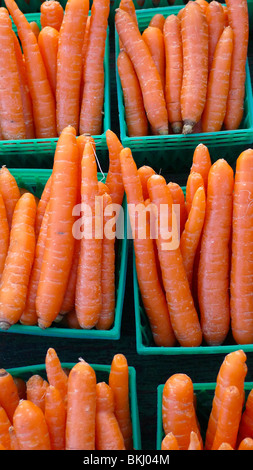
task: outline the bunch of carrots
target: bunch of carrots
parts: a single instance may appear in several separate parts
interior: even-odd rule
[[[96,135],[102,134],[104,90],[104,57],[110,4],[109,0],[94,0],[89,17],[89,0],[68,0],[64,11],[60,3],[56,0],[44,1],[41,5],[41,28],[34,22],[29,22],[14,0],[5,0],[5,6],[0,9],[0,41],[2,51],[0,61],[0,136],[2,140],[44,138],[57,138],[66,126],[72,126],[78,135],[85,133]],[[11,18],[16,26],[17,36],[13,31]]]
[[[19,188],[15,179],[5,166],[0,171],[0,254],[0,328],[5,331],[12,325],[18,322],[25,325],[37,325],[43,329],[50,327],[52,323],[62,320],[70,327],[89,329],[95,327],[103,330],[111,328],[114,321],[115,309],[115,257],[116,249],[114,223],[114,213],[105,210],[114,204],[122,204],[124,190],[121,174],[119,155],[122,146],[116,135],[108,129],[106,135],[110,164],[105,181],[98,181],[97,170],[97,161],[94,139],[88,135],[76,136],[75,128],[68,126],[62,132],[57,142],[52,173],[45,186],[41,196],[37,201],[32,193]],[[104,225],[109,221],[113,224],[111,237],[104,236]],[[84,224],[91,224],[90,236],[82,236]],[[73,229],[77,222],[80,229],[76,235]],[[99,238],[96,234],[96,225],[100,228]],[[90,208],[90,213],[85,212],[85,204]],[[97,200],[101,210],[96,211]]]
[[[117,66],[123,93],[127,128],[129,137],[153,135],[184,134],[206,132],[217,132],[223,130],[233,130],[238,129],[243,119],[249,28],[247,0],[227,0],[226,7],[214,0],[209,3],[205,0],[190,1],[175,15],[170,15],[165,18],[162,14],[155,14],[144,32],[139,29],[133,0],[122,0],[115,14],[115,23],[119,38],[120,52],[117,59]]]
[[[177,373],[171,376],[164,385],[162,399],[162,415],[163,429],[165,434],[161,446],[161,450],[253,450],[253,388],[245,399],[244,384],[248,369],[246,363],[247,357],[243,350],[237,350],[226,355],[218,371],[213,399],[206,429],[201,429],[198,420],[198,403],[191,378],[187,374]]]
[[[109,374],[108,382],[97,381],[96,372],[85,360],[81,359],[70,369],[63,368],[56,351],[52,348],[48,348],[45,359],[45,368],[46,378],[38,374],[33,374],[26,381],[20,377],[13,376],[4,369],[0,369],[0,450],[129,450],[133,448],[132,427],[129,394],[129,372],[126,357],[122,354],[114,354]]]

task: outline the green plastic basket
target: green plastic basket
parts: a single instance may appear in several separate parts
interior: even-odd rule
[[[246,73],[244,115],[240,128],[234,131],[223,131],[212,133],[206,133],[183,135],[184,134],[176,135],[133,137],[129,137],[128,134],[125,116],[124,99],[120,79],[116,65],[116,76],[120,131],[121,142],[124,147],[130,147],[135,154],[135,158],[138,164],[149,161],[152,167],[153,159],[156,165],[163,169],[167,168],[178,171],[178,166],[184,159],[184,152],[188,149],[193,149],[201,142],[211,148],[222,149],[223,157],[226,158],[226,153],[230,153],[233,146],[250,144],[253,140],[253,100],[250,74],[248,60],[246,67]],[[179,7],[170,7],[141,10],[137,10],[136,13],[140,31],[143,31],[148,25],[152,17],[157,13],[161,13],[166,17],[172,14],[177,14],[183,6]],[[119,53],[119,38],[115,26],[115,39],[116,61]],[[154,151],[156,152],[154,157]]]
[[[58,140],[57,136],[56,138],[51,138],[16,140],[0,140],[0,165],[6,164],[8,167],[51,168],[52,166],[54,154]],[[105,78],[104,89],[104,104],[103,127],[103,133],[100,135],[93,136],[96,146],[97,152],[107,153],[106,132],[111,126],[110,101],[110,88],[109,47],[109,25],[107,31],[107,36],[105,48],[104,65]],[[30,13],[25,15],[29,22],[34,21],[41,27],[40,22],[40,13]],[[17,31],[16,27],[13,22],[13,31]]]
[[[194,391],[196,395],[196,399],[197,405],[196,411],[200,426],[202,437],[204,442],[208,421],[211,410],[216,384],[217,383],[193,383]],[[164,433],[162,419],[162,397],[164,385],[162,384],[157,387],[157,418],[156,449],[160,451],[162,441],[165,435]],[[245,382],[244,386],[245,394],[245,400],[253,386],[253,382]]]
[[[141,439],[140,426],[138,405],[136,385],[136,372],[134,367],[129,366],[129,385],[130,405],[132,422],[133,438],[133,445],[135,450],[141,450]],[[10,374],[15,377],[19,377],[26,381],[34,374],[38,374],[46,379],[46,369],[44,364],[40,364],[38,365],[32,365],[30,366],[7,369]],[[102,381],[108,382],[109,375],[111,367],[110,365],[91,364],[96,373],[97,382]],[[61,367],[71,369],[75,364],[75,363],[63,362]]]
[[[128,256],[128,241],[126,236],[127,224],[127,218],[126,203],[124,198],[123,204],[124,212],[124,239],[116,239],[116,261],[115,272],[116,294],[115,319],[112,327],[108,330],[96,330],[95,328],[90,330],[65,328],[56,323],[52,326],[44,330],[36,325],[32,326],[24,325],[17,323],[11,326],[7,331],[1,330],[4,333],[13,333],[33,335],[48,337],[73,338],[80,339],[91,339],[116,340],[120,339],[122,314],[124,298]],[[19,169],[10,169],[10,171],[15,178],[19,187],[26,188],[36,196],[40,197],[43,189],[52,171],[53,170]],[[99,180],[102,180],[105,174],[98,173]]]

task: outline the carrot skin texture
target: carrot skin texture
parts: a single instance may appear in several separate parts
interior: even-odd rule
[[[209,172],[212,164],[208,147],[201,143],[196,147],[194,151],[192,165],[190,171],[191,174],[193,172],[200,173],[204,181],[204,185],[205,189],[207,189],[208,177]]]
[[[40,199],[37,208],[35,226],[36,241],[38,238],[42,222],[50,197],[50,196],[52,176],[51,174],[44,188]]]
[[[191,171],[187,179],[186,187],[185,202],[187,213],[189,215],[191,208],[194,196],[198,188],[202,186],[205,190],[203,178],[201,174],[193,171]]]
[[[11,450],[11,445],[9,431],[9,427],[11,426],[11,422],[9,419],[7,414],[5,410],[1,405],[0,407],[0,443],[5,449],[6,450]]]
[[[60,392],[63,402],[66,403],[68,384],[68,377],[62,367],[58,356],[54,348],[48,348],[46,356],[45,361],[47,377],[49,384],[55,387]]]
[[[13,424],[15,432],[16,433],[20,449],[21,450],[51,450],[50,440],[47,426],[44,415],[41,409],[36,405],[28,400],[22,400],[18,405],[15,411],[13,419]]]
[[[11,423],[13,422],[13,416],[16,408],[19,402],[19,397],[17,387],[11,374],[4,369],[0,369],[0,404],[4,409]]]
[[[8,251],[9,245],[9,237],[10,233],[9,226],[7,218],[6,210],[3,198],[1,192],[0,193],[0,280],[1,282],[2,273],[4,269],[5,262]]]
[[[60,393],[56,387],[49,385],[46,391],[45,400],[45,411],[44,413],[49,433],[50,441],[52,450],[65,450],[65,437],[66,415],[66,408]]]
[[[57,74],[57,57],[58,49],[59,33],[56,29],[49,26],[45,26],[40,32],[38,39],[38,43],[40,50],[46,69],[50,85],[55,97],[56,92],[56,88],[57,82],[56,78]]]
[[[115,133],[110,130],[106,130],[106,141],[108,149],[109,155],[109,167],[106,179],[106,184],[109,189],[109,193],[112,199],[112,203],[121,205],[123,200],[124,192],[124,187],[121,172],[120,153],[123,147],[120,141]]]
[[[176,438],[171,431],[163,438],[161,446],[161,450],[179,450],[179,448],[178,443]]]
[[[58,1],[54,0],[48,0],[43,2],[41,5],[40,10],[41,16],[40,14],[41,24],[42,28],[49,26],[54,28],[58,31],[59,31],[61,26],[64,15],[64,11],[62,6]]]
[[[149,49],[161,79],[163,90],[165,89],[165,52],[164,39],[163,32],[158,28],[156,28],[149,26],[142,32],[142,37],[146,43]]]
[[[12,223],[12,219],[15,207],[20,197],[20,191],[18,187],[17,183],[14,177],[6,167],[2,166],[0,173],[0,191],[2,195],[4,201],[9,228],[11,228]]]
[[[206,15],[208,27],[208,68],[210,72],[212,66],[213,58],[216,46],[219,40],[225,26],[225,16],[223,7],[218,1],[212,0],[208,5],[206,11]]]
[[[245,404],[245,408],[242,414],[242,415],[239,427],[238,435],[238,439],[237,441],[239,445],[242,441],[242,440],[248,437],[252,439],[253,439],[253,390],[251,390],[248,396]]]
[[[45,397],[46,391],[49,385],[47,381],[42,378],[39,374],[34,374],[28,379],[27,384],[27,389],[26,393],[27,395],[27,399],[37,405],[42,411],[44,414],[45,408]]]

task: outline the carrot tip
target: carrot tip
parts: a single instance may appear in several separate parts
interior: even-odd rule
[[[174,133],[174,134],[178,134],[182,133],[182,122],[175,122],[171,124],[171,127]]]
[[[11,324],[5,321],[0,321],[0,328],[1,330],[5,330],[5,331],[9,329],[11,325],[9,325]]]
[[[54,321],[56,323],[62,322],[61,321],[63,318],[63,314],[59,313],[61,314],[58,314]]]
[[[196,123],[192,122],[187,122],[187,120],[184,124],[183,129],[183,134],[188,134],[192,133],[194,127]]]

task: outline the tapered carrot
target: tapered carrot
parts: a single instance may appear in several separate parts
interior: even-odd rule
[[[223,7],[218,1],[212,0],[208,5],[206,11],[206,15],[208,27],[208,65],[209,73],[212,67],[213,58],[216,46],[219,40],[225,26],[225,16]]]
[[[180,208],[180,233],[182,233],[184,229],[187,218],[187,211],[186,209],[185,198],[182,187],[177,183],[173,182],[169,182],[168,185],[173,202],[173,204],[179,204]]]
[[[38,35],[39,37],[40,30],[39,26],[36,21],[32,21],[29,23],[34,34],[37,40],[38,40]]]
[[[176,438],[172,432],[168,432],[164,438],[163,438],[161,446],[161,450],[179,450],[179,448],[178,443]]]
[[[202,450],[203,446],[199,439],[199,438],[196,432],[195,431],[191,431],[190,436],[190,444],[189,442],[188,450]]]
[[[25,16],[20,10],[14,0],[6,0],[6,5],[10,13],[17,28],[22,47],[24,54],[27,73],[27,77],[33,105],[33,112],[35,127],[36,138],[49,138],[56,137],[56,123],[55,102],[47,76],[46,71],[40,52],[37,40]]]
[[[20,197],[20,192],[15,178],[4,165],[0,170],[0,191],[2,195],[6,210],[7,217],[9,228],[11,228],[12,220],[13,215],[16,204]]]
[[[11,426],[11,422],[5,410],[1,405],[0,408],[0,444],[4,446],[6,450],[10,450],[11,448],[10,438],[9,431],[9,427]]]
[[[204,185],[205,189],[207,189],[208,177],[209,171],[211,167],[212,164],[209,151],[207,146],[201,143],[196,147],[194,151],[192,165],[190,171],[191,173],[194,172],[200,173],[202,176],[204,181]]]
[[[91,20],[88,45],[86,53],[83,80],[84,78],[84,83],[80,115],[80,119],[79,126],[81,134],[88,132],[93,135],[97,135],[101,134],[102,128],[102,118],[104,94],[104,60],[108,21],[110,6],[109,0],[94,0],[91,9]]]
[[[200,119],[205,106],[208,72],[208,30],[206,17],[201,8],[196,2],[190,1],[185,7],[181,22],[182,43],[183,51],[183,76],[181,96],[181,105],[182,119],[184,124],[183,129],[184,134],[191,133],[194,126]]]
[[[158,72],[148,48],[135,24],[129,15],[121,9],[117,9],[115,16],[115,22],[118,34],[126,52],[132,62],[138,78],[142,92],[144,102],[144,106],[146,111],[148,120],[151,126],[157,134],[168,134],[168,119],[165,100],[161,80]]]
[[[149,197],[147,186],[147,182],[149,178],[150,177],[154,174],[156,174],[155,170],[149,166],[145,165],[144,165],[139,168],[138,169],[138,174],[141,182],[144,201],[146,201]]]
[[[66,288],[71,267],[72,258],[74,249],[74,237],[72,233],[72,227],[74,222],[73,209],[76,203],[78,178],[78,152],[74,127],[69,126],[63,130],[58,140],[54,160],[49,206],[49,210],[48,227],[40,278],[38,285],[36,301],[36,310],[38,318],[38,325],[42,328],[48,328],[56,318],[60,311]]]
[[[191,431],[196,432],[202,447],[202,440],[199,429],[193,399],[193,385],[191,379],[185,374],[181,373],[177,373],[168,378],[164,386],[162,397],[162,414],[163,428],[166,434],[172,432],[176,439],[180,450],[187,450],[190,442],[190,437]]]
[[[50,176],[45,185],[41,196],[37,207],[36,217],[35,226],[35,230],[36,238],[37,240],[39,234],[42,222],[46,209],[48,203],[50,198],[52,176],[50,174]]]
[[[0,282],[4,268],[4,266],[9,246],[9,237],[10,233],[7,217],[5,205],[1,192],[0,193]]]
[[[65,404],[66,403],[68,383],[68,377],[62,367],[58,356],[54,348],[50,347],[47,351],[45,361],[47,377],[49,384],[53,386],[58,389]]]
[[[126,357],[122,354],[115,354],[111,364],[111,368],[109,376],[109,385],[112,390],[114,398],[114,411],[123,437],[126,450],[131,450],[133,447],[132,426],[131,417],[129,397],[129,374],[128,365]]]
[[[42,378],[43,377],[38,374],[34,374],[27,380],[26,387],[27,385],[27,390],[26,392],[27,396],[27,400],[31,401],[32,402],[40,408],[43,412],[44,414],[45,408],[45,397],[47,389],[49,385],[47,381]]]
[[[96,404],[96,375],[94,369],[88,364],[82,360],[71,369],[68,379],[67,413],[66,430],[66,450],[95,450],[95,426]],[[78,421],[78,426],[75,425]]]
[[[247,437],[245,437],[240,443],[237,450],[253,450],[253,438]]]
[[[13,419],[13,415],[16,408],[19,402],[19,397],[17,387],[12,376],[9,372],[4,369],[0,369],[0,406],[3,407],[9,419],[12,423]]]
[[[66,415],[66,408],[61,395],[58,389],[50,384],[46,391],[45,400],[45,409],[44,413],[49,433],[50,441],[52,450],[65,450],[65,437]]]
[[[219,369],[216,381],[216,386],[211,411],[209,417],[205,439],[205,449],[210,450],[212,446],[217,426],[218,418],[220,412],[223,394],[226,388],[233,385],[237,387],[241,396],[242,403],[244,399],[244,382],[247,371],[246,359],[247,359],[245,352],[239,349],[226,355]]]
[[[229,443],[223,442],[218,449],[219,450],[223,450],[221,451],[228,450],[234,450],[234,449]]]
[[[186,188],[185,201],[186,209],[189,216],[194,196],[198,188],[202,186],[205,190],[204,185],[204,180],[201,174],[194,171],[191,171],[187,179]]]
[[[170,15],[166,18],[163,29],[165,49],[165,58],[166,62],[165,71],[165,96],[168,115],[168,118],[174,133],[181,133],[182,129],[181,98],[181,93],[183,74],[183,56],[181,32],[180,21],[176,15]]]
[[[59,32],[54,28],[50,26],[45,26],[40,32],[38,39],[38,43],[40,50],[46,69],[50,85],[52,89],[55,97],[56,91],[56,87],[57,65],[57,58],[59,38]]]
[[[160,76],[163,88],[164,91],[165,87],[165,49],[163,32],[157,27],[148,26],[142,33],[142,37],[147,45],[149,49]]]
[[[158,212],[158,234],[156,240],[161,268],[164,288],[165,288],[167,302],[172,326],[176,337],[181,346],[196,346],[201,344],[202,340],[202,334],[198,317],[194,304],[185,270],[179,245],[178,234],[178,228],[173,226],[172,220],[173,206],[172,208],[173,201],[168,187],[164,178],[160,175],[152,175],[148,181],[148,189],[151,201],[156,205]],[[166,239],[163,234],[167,235],[169,231],[172,235],[173,228],[175,232],[175,236],[172,240],[172,246],[166,247]],[[168,221],[167,219],[165,228],[163,219],[161,215],[161,205],[167,205]]]
[[[51,450],[50,440],[47,426],[44,415],[41,409],[36,405],[28,400],[22,400],[17,407],[13,418],[13,422],[14,428],[20,448],[20,450]]]
[[[226,112],[227,106],[227,101],[229,90],[231,64],[233,51],[233,29],[228,25],[223,31],[215,49],[212,63],[212,67],[209,76],[207,90],[206,102],[202,117],[202,128],[203,132],[217,132],[221,130]]]
[[[251,229],[253,217],[252,205],[253,193],[252,179],[253,171],[253,150],[249,149],[240,154],[236,163],[235,182],[233,200],[232,239],[231,269],[230,278],[230,296],[231,318],[231,326],[233,337],[237,343],[245,344],[252,343],[253,339],[253,317],[252,319],[253,305],[250,288],[252,273],[252,257],[251,252],[252,240]]]
[[[104,382],[99,382],[96,387],[96,450],[125,450],[124,440],[117,420],[114,411],[114,404],[113,393],[109,385]]]
[[[143,97],[138,78],[135,71],[132,63],[127,53],[123,50],[121,50],[117,59],[117,67],[120,78],[123,93],[126,117],[127,130],[130,137],[148,135],[148,123],[143,101]]]
[[[152,18],[149,23],[149,26],[153,27],[157,27],[161,29],[162,32],[163,30],[164,25],[165,21],[165,17],[160,13],[156,13]]]
[[[134,245],[137,275],[138,282],[145,310],[149,320],[154,341],[156,345],[171,346],[175,344],[175,336],[172,328],[168,309],[164,292],[159,280],[158,275],[153,240],[149,237],[141,237],[136,229],[136,223],[137,219],[136,214],[130,213],[130,222],[134,239]],[[144,231],[146,228],[146,220],[147,222],[146,212],[140,179],[138,175],[137,167],[132,156],[131,150],[126,148],[121,151],[120,156],[122,177],[127,198],[128,205],[133,204],[141,209],[141,218],[138,222],[138,228],[140,232],[143,228],[142,224],[144,223]]]
[[[243,117],[244,105],[246,71],[246,64],[249,36],[249,28],[248,7],[247,0],[243,0],[239,2],[235,0],[228,0],[226,4],[228,8],[228,19],[229,25],[232,29],[234,34],[234,42],[231,69],[229,93],[227,103],[227,109],[224,121],[225,128],[228,130],[233,130],[238,128]]]
[[[122,179],[121,171],[120,158],[120,153],[123,147],[120,141],[115,133],[110,130],[106,130],[106,141],[108,149],[109,157],[109,167],[106,179],[106,184],[109,189],[109,192],[113,203],[121,205],[123,200],[124,191],[124,187]]]
[[[238,443],[241,443],[242,440],[248,437],[249,437],[253,439],[253,390],[251,390],[248,396],[245,404],[245,408],[242,414],[241,420],[240,422],[238,434]]]
[[[54,28],[58,31],[59,31],[61,26],[64,14],[64,11],[62,6],[59,1],[53,0],[46,0],[48,1],[43,1],[40,7],[40,19],[42,28],[49,26]]]

